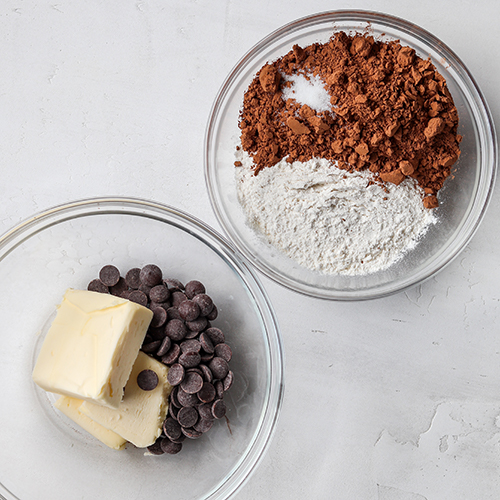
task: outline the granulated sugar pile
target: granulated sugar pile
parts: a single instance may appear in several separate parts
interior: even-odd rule
[[[407,178],[399,186],[371,183],[374,175],[368,171],[349,173],[334,166],[328,159],[315,159],[291,164],[283,160],[271,168],[263,169],[258,175],[254,175],[252,158],[245,152],[240,150],[237,156],[242,165],[235,170],[239,200],[248,217],[249,223],[265,235],[269,242],[300,264],[313,270],[334,274],[361,275],[375,272],[385,269],[400,259],[409,249],[413,248],[419,239],[436,220],[431,211],[422,205],[422,189],[417,186],[415,179]]]

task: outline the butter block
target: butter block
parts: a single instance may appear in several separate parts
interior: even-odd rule
[[[154,443],[161,433],[162,425],[167,413],[168,405],[168,397],[172,389],[167,380],[168,368],[164,365],[141,351],[138,355],[126,386],[123,399],[118,409],[107,408],[87,401],[81,405],[80,411],[96,422],[119,435],[139,448],[144,448]],[[157,374],[159,381],[158,385],[153,390],[147,391],[141,389],[137,383],[137,376],[144,370],[152,370]]]
[[[33,381],[46,391],[94,402],[112,408],[118,408],[123,395],[123,391],[153,315],[152,311],[140,305],[112,295],[95,292],[68,289],[65,294],[43,344],[33,372]]]
[[[55,407],[58,409],[83,429],[109,447],[116,450],[120,450],[124,448],[127,441],[117,434],[107,429],[94,421],[84,414],[80,412],[80,407],[84,401],[82,400],[66,396],[62,396],[55,402]]]

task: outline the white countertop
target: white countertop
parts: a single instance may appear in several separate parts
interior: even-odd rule
[[[294,19],[317,12],[342,8],[375,10],[405,18],[425,28],[449,45],[467,65],[483,92],[497,122],[500,109],[500,66],[498,58],[500,5],[497,1],[393,1],[236,1],[232,0],[68,1],[4,0],[0,5],[0,91],[1,233],[35,212],[71,200],[102,195],[118,195],[152,199],[185,210],[219,230],[205,187],[202,162],[204,132],[210,107],[223,80],[242,55],[269,32]],[[268,499],[403,500],[500,499],[500,268],[498,259],[500,242],[500,201],[498,185],[481,227],[457,260],[426,283],[388,298],[358,303],[316,301],[288,291],[261,276],[277,314],[282,330],[286,359],[286,390],[281,417],[273,440],[259,468],[236,495],[237,500]]]

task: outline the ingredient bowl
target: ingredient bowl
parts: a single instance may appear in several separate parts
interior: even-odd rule
[[[281,406],[283,383],[282,347],[276,319],[265,293],[244,259],[237,255],[231,245],[203,223],[188,215],[167,206],[142,200],[110,198],[85,200],[54,208],[35,215],[0,237],[0,288],[2,299],[0,318],[3,327],[0,344],[4,359],[0,366],[2,410],[0,416],[0,497],[9,499],[49,498],[53,500],[162,498],[209,499],[228,498],[240,487],[257,465],[271,438]],[[186,440],[180,454],[145,457],[144,450],[128,445],[125,450],[113,451],[81,430],[53,407],[55,397],[41,390],[33,383],[31,375],[41,341],[67,288],[84,289],[98,274],[103,265],[112,264],[124,271],[151,263],[159,265],[165,274],[185,282],[195,279],[203,282],[220,312],[213,324],[222,330],[233,350],[232,368],[235,380],[224,398],[227,406],[226,419],[217,420],[210,431],[197,440]]]
[[[318,298],[342,300],[369,299],[388,295],[415,285],[431,277],[454,259],[474,234],[485,212],[493,187],[496,173],[497,147],[493,122],[487,104],[472,76],[454,52],[434,36],[414,24],[388,15],[364,11],[338,11],[323,13],[300,19],[285,26],[272,33],[250,50],[233,69],[222,86],[214,103],[206,130],[205,145],[205,176],[212,204],[221,225],[240,252],[268,277],[295,291]],[[433,210],[437,220],[413,248],[404,254],[402,258],[384,270],[362,275],[329,274],[311,270],[298,264],[274,247],[249,223],[238,199],[235,178],[235,151],[240,142],[239,117],[242,107],[244,94],[256,74],[264,65],[285,55],[296,44],[303,48],[313,43],[325,43],[337,31],[367,33],[382,41],[400,40],[401,45],[413,48],[421,59],[430,58],[439,73],[445,78],[459,115],[458,134],[464,137],[460,145],[461,154],[438,195],[439,207]]]

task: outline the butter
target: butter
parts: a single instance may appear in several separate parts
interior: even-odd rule
[[[80,412],[80,407],[84,401],[82,400],[66,396],[62,396],[55,402],[55,407],[58,409],[83,429],[109,447],[116,450],[120,450],[124,448],[127,441],[117,434],[107,429],[94,421],[84,414]]]
[[[152,311],[140,305],[115,296],[101,293],[68,289],[65,294],[43,344],[33,372],[33,381],[47,391],[89,401],[112,408],[118,408],[123,395],[123,391],[153,315]]]
[[[139,448],[144,448],[154,443],[161,433],[168,407],[168,397],[172,389],[167,380],[168,368],[164,365],[141,351],[138,355],[126,386],[123,399],[118,409],[107,408],[87,401],[81,405],[80,411],[94,421],[106,428],[116,433]],[[158,376],[159,382],[155,389],[148,391],[141,390],[137,383],[137,377],[142,370],[153,370]]]

